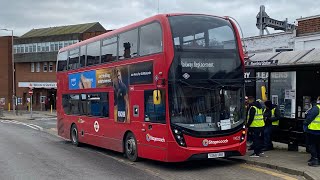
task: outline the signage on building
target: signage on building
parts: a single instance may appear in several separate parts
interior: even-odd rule
[[[57,83],[55,82],[19,82],[18,85],[18,87],[22,87],[35,88],[55,88],[56,90],[57,86]]]
[[[268,60],[264,61],[246,61],[245,64],[247,66],[265,66],[276,65],[278,64],[278,60]]]

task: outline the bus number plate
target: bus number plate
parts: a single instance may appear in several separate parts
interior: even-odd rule
[[[225,157],[225,153],[224,152],[220,152],[218,153],[208,153],[208,158],[216,158]]]

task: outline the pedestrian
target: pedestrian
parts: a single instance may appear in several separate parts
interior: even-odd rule
[[[273,103],[269,100],[268,100],[264,102],[265,106],[265,109],[263,115],[265,123],[264,132],[264,148],[261,150],[266,151],[272,150],[274,149],[272,141],[272,135],[276,133],[278,129],[280,116],[280,112],[277,106],[278,105],[272,104]]]
[[[249,110],[248,114],[247,119],[249,130],[250,133],[251,131],[253,138],[253,145],[254,153],[249,156],[252,157],[260,157],[261,153],[262,155],[263,141],[263,129],[265,124],[263,118],[263,111],[261,103],[257,100],[256,102],[253,97],[250,97],[249,100]]]
[[[46,97],[45,102],[45,111],[49,110],[48,109],[49,103],[49,97]]]
[[[309,167],[310,166],[319,166],[320,164],[319,160],[320,156],[320,95],[317,99],[316,104],[313,105],[311,109],[309,109],[306,113],[306,118],[303,124],[303,128],[307,135],[308,143],[310,146],[311,158],[308,162]]]

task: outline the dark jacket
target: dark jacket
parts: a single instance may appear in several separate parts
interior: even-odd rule
[[[248,115],[249,113],[248,122],[248,126],[249,128],[252,123],[254,119],[254,117],[256,113],[256,112],[255,108],[251,107],[254,106],[258,108],[258,109],[262,109],[262,106],[260,102],[256,101],[252,103],[249,105]]]
[[[313,107],[306,112],[306,118],[303,124],[303,128],[305,132],[317,135],[320,135],[320,131],[316,130],[312,130],[308,129],[308,125],[312,122],[319,113],[319,109],[316,104],[314,105],[313,106]]]
[[[277,106],[273,104],[272,105],[270,110],[270,108],[266,108],[264,114],[263,114],[265,121],[265,126],[273,125],[272,124],[272,122],[274,122],[278,120],[280,120],[280,112]],[[272,109],[274,109],[275,107],[275,114],[273,118],[272,116]]]

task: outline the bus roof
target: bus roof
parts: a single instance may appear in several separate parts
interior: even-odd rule
[[[215,17],[227,19],[226,17],[222,17],[211,15],[205,14],[201,14],[183,13],[172,13],[168,14],[158,14],[135,23],[128,25],[112,31],[110,31],[101,35],[79,42],[63,48],[59,50],[59,53],[67,50],[71,49],[88,44],[108,37],[112,37],[112,36],[129,30],[142,25],[153,21],[158,19],[158,20],[167,18],[168,17],[172,16],[189,15],[200,15],[213,16]]]

